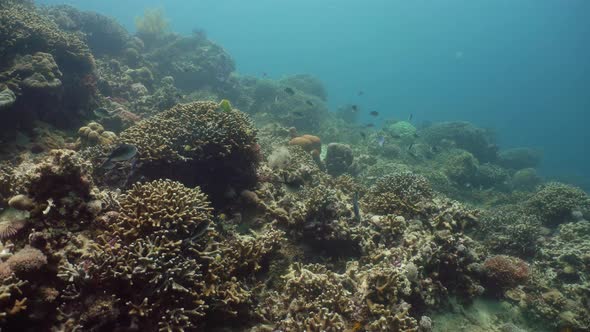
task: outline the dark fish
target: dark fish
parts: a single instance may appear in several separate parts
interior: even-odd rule
[[[366,134],[364,132],[360,132],[361,137],[364,139],[366,139]]]
[[[314,106],[314,104],[309,100],[307,100],[306,103],[307,104],[310,106]]]
[[[100,168],[110,169],[114,168],[116,162],[127,161],[133,158],[137,153],[137,147],[133,145],[123,143],[113,150],[107,159]]]
[[[93,111],[93,112],[96,116],[101,118],[108,117],[111,115],[109,111],[107,109],[103,108],[98,108]]]
[[[371,111],[369,114],[372,116],[376,117],[379,116],[379,112],[375,111]]]
[[[358,109],[357,105],[352,105],[351,108],[353,112],[357,112],[358,110]]]
[[[178,93],[176,96],[178,99],[182,99],[185,97],[183,95]]]
[[[295,92],[292,88],[288,87],[287,86],[284,90],[287,94],[291,95],[291,96],[295,94]]]
[[[410,151],[412,148],[414,144],[415,143],[411,143],[408,147],[408,151]]]
[[[392,138],[399,139],[401,138],[401,135],[397,134],[393,134],[392,137]]]
[[[263,77],[267,77],[267,73],[265,72],[263,72],[262,75]]]
[[[412,113],[409,115],[408,122],[412,121],[413,118],[413,114]]]
[[[361,220],[359,205],[359,197],[358,192],[355,192],[353,196],[353,203],[354,217],[357,222],[360,222]]]
[[[358,93],[358,96],[363,96],[364,95],[364,91],[360,90],[362,91],[358,91],[357,95]]]
[[[367,128],[371,128],[375,126],[373,123],[370,123],[366,125]]]
[[[303,113],[298,111],[294,111],[294,112],[291,113],[297,116],[302,117],[305,115]]]
[[[416,133],[413,134],[413,135],[415,138],[419,138],[420,136]]]

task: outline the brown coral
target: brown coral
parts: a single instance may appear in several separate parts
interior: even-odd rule
[[[497,255],[486,259],[484,266],[487,276],[492,283],[502,288],[510,288],[524,283],[529,279],[530,271],[528,264],[521,259],[515,257],[504,255]]]
[[[290,145],[296,145],[301,147],[307,152],[319,154],[321,151],[321,139],[317,136],[305,134],[307,135],[304,135],[292,138],[289,142]]]
[[[116,228],[123,235],[132,239],[143,235],[164,234],[173,238],[186,237],[196,232],[207,228],[212,221],[211,208],[205,195],[197,188],[191,189],[184,186],[180,183],[168,180],[156,180],[156,181],[139,184],[135,184],[121,199],[121,209]]]
[[[19,276],[26,276],[31,274],[37,272],[47,264],[47,257],[39,250],[31,247],[27,247],[22,249],[10,257],[6,262],[6,263],[15,274]]]
[[[137,146],[139,159],[141,166],[137,173],[149,179],[167,177],[189,186],[200,186],[214,204],[228,199],[226,193],[230,191],[240,192],[241,190],[251,188],[256,182],[256,167],[259,160],[258,147],[256,143],[256,131],[247,115],[236,110],[220,111],[216,102],[196,102],[187,104],[181,104],[140,122],[119,134],[122,141]]]
[[[82,146],[107,145],[111,144],[115,141],[117,137],[115,133],[110,131],[105,131],[103,126],[96,122],[91,122],[77,130],[81,140]]]

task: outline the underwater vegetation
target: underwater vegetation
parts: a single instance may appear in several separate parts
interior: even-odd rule
[[[0,141],[0,329],[8,331],[359,331],[427,332],[462,326],[477,331],[590,331],[590,196],[574,185],[546,181],[536,171],[543,154],[529,148],[501,149],[490,131],[466,122],[442,122],[418,127],[411,119],[389,119],[381,125],[368,127],[355,121],[369,111],[358,105],[347,105],[334,113],[329,111],[327,92],[320,79],[304,73],[277,80],[240,75],[229,53],[199,32],[186,37],[169,31],[163,11],[149,10],[137,22],[137,33],[132,35],[113,19],[67,6],[37,8],[30,2],[5,0],[0,3]]]

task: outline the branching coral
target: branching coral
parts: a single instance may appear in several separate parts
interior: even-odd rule
[[[415,215],[421,211],[416,206],[423,200],[431,199],[434,194],[427,180],[423,177],[410,172],[403,172],[386,176],[378,180],[362,200],[368,211],[379,214],[393,214],[391,213]]]
[[[531,214],[539,216],[545,225],[554,226],[564,222],[571,218],[571,215],[574,210],[586,210],[590,205],[590,198],[585,192],[578,188],[564,184],[555,182],[551,182],[541,187],[529,200],[525,202],[525,207]]]
[[[114,226],[117,232],[126,238],[135,239],[139,237],[150,235],[163,235],[173,240],[196,236],[200,232],[204,232],[212,221],[211,210],[207,198],[198,188],[192,189],[186,188],[182,184],[168,180],[156,180],[156,181],[140,184],[135,184],[122,198],[120,202],[121,206],[119,217]]]

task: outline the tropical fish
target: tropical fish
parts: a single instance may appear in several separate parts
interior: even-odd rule
[[[295,115],[301,117],[302,117],[305,115],[301,112],[299,111],[295,111],[291,113]]]
[[[371,128],[375,126],[373,123],[368,123],[366,126],[366,127]]]
[[[107,159],[100,168],[109,169],[114,168],[116,162],[126,161],[132,159],[137,153],[137,148],[135,145],[127,144],[123,143],[113,150]]]
[[[366,133],[362,132],[360,132],[360,136],[364,139],[366,138]]]
[[[411,143],[408,147],[407,151],[408,150],[409,152],[412,148],[414,144],[415,143]]]
[[[359,205],[359,197],[358,192],[355,192],[353,196],[353,203],[354,217],[357,222],[360,222],[361,219]]]
[[[358,110],[358,109],[357,105],[353,105],[351,106],[352,112],[357,112]]]
[[[364,91],[360,90],[361,91],[358,91],[357,95],[359,96],[363,96],[364,95]]]
[[[295,92],[292,88],[288,87],[287,86],[284,90],[287,94],[291,95],[291,96],[295,94]]]
[[[372,116],[376,117],[379,116],[379,112],[375,111],[371,111],[369,114]]]
[[[408,118],[408,122],[411,122],[413,118],[413,113],[411,113]]]
[[[314,106],[314,104],[309,100],[307,100],[306,103],[307,104],[310,106]]]
[[[377,142],[380,147],[384,147],[383,146],[385,142],[385,138],[384,136],[380,136],[377,138]]]
[[[102,118],[108,117],[111,115],[109,111],[107,109],[103,108],[98,108],[93,111],[93,112],[97,117]]]
[[[221,100],[218,106],[223,112],[229,112],[232,110],[232,106],[228,99],[224,99],[222,100]]]

